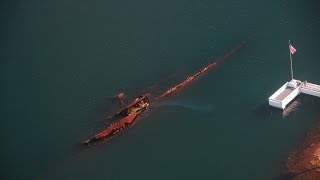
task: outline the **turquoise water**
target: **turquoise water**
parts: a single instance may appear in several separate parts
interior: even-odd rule
[[[267,98],[285,82],[290,79],[288,45],[289,38],[298,51],[293,55],[295,78],[320,84],[320,60],[318,54],[320,49],[318,3],[286,0],[268,2],[250,0],[243,3],[231,0],[223,1],[97,1],[30,1],[3,1],[1,8],[1,137],[1,179],[211,179],[272,179],[281,178],[283,163],[289,152],[298,147],[304,136],[320,118],[320,98],[303,95],[299,96],[300,106],[284,118],[281,111],[271,108],[267,104]],[[117,104],[110,99],[116,92],[123,91],[132,99],[144,92],[150,92],[154,95],[173,85],[223,53],[229,48],[249,37],[249,41],[243,48],[213,71],[209,72],[173,96],[160,103],[154,104],[133,128],[107,142],[94,147],[85,148],[80,143],[102,128],[106,122],[102,119],[117,109]]]

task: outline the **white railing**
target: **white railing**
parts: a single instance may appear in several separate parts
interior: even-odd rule
[[[320,97],[320,86],[315,84],[309,83],[304,84],[301,88],[301,91],[302,93],[315,96]]]
[[[269,99],[276,100],[276,97],[285,90],[288,84],[288,82],[286,83],[272,95],[269,97]]]

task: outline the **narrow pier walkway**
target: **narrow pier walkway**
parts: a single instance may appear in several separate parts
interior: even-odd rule
[[[311,95],[315,96],[320,97],[320,85],[310,83],[306,82],[307,83],[303,83],[301,87],[301,91],[302,93]]]
[[[310,95],[318,97],[320,97],[320,85],[315,84],[307,82],[307,81],[302,82],[299,80],[294,79],[289,82],[287,82],[271,96],[269,98],[269,105],[277,108],[284,109],[285,109],[288,104],[298,95],[301,93]]]

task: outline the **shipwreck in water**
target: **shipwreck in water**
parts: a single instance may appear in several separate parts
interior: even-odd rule
[[[84,142],[83,143],[88,145],[92,143],[95,143],[104,139],[109,138],[125,129],[126,127],[130,126],[139,115],[147,109],[150,104],[149,98],[150,94],[145,94],[137,98],[131,103],[118,113],[117,113],[112,117],[119,118],[121,119],[109,125],[104,129],[100,132]]]
[[[222,55],[214,59],[213,61],[202,68],[195,73],[189,76],[184,80],[174,86],[173,86],[168,89],[163,93],[151,101],[149,99],[150,94],[144,94],[137,98],[131,103],[122,110],[120,112],[116,113],[111,117],[120,119],[106,126],[102,131],[95,135],[91,138],[83,142],[85,145],[93,144],[102,140],[107,139],[121,132],[133,124],[133,123],[149,106],[155,102],[159,101],[166,97],[170,96],[172,94],[176,91],[186,86],[196,79],[199,76],[207,72],[212,69],[216,68],[221,62],[227,59],[242,47],[247,41],[243,41],[232,48],[228,51]],[[124,97],[124,93],[121,93],[114,97],[118,99],[122,99]]]

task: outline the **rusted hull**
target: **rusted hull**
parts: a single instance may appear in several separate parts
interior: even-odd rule
[[[118,116],[122,116],[122,119],[119,120],[107,126],[107,127],[97,134],[84,142],[83,143],[88,145],[94,143],[104,140],[115,135],[119,133],[125,129],[132,124],[139,114],[146,110],[149,105],[148,98],[149,94],[145,94],[134,100],[134,101],[121,111],[118,113],[114,115]]]
[[[151,94],[143,94],[143,95],[138,98],[137,98],[125,108],[120,111],[121,112],[116,113],[110,117],[108,118],[116,118],[120,116],[120,117],[124,117],[128,115],[128,110],[132,108],[138,103],[142,100],[150,102],[149,101],[149,99],[148,99],[150,95]],[[136,113],[139,114],[141,113]]]
[[[103,130],[90,139],[84,142],[84,144],[88,144],[97,142],[112,136],[122,131],[127,127],[131,125],[137,117],[137,114],[134,112],[133,112],[126,117],[106,127],[107,128]]]
[[[154,101],[158,101],[172,94],[178,90],[186,86],[196,79],[199,76],[207,72],[212,69],[216,68],[219,64],[228,58],[241,48],[246,42],[242,42],[236,46],[235,46],[228,51],[224,54],[215,59],[214,60],[214,61],[207,65],[190,76],[189,76],[184,80],[176,85],[168,89],[162,94],[157,97],[156,97]]]

